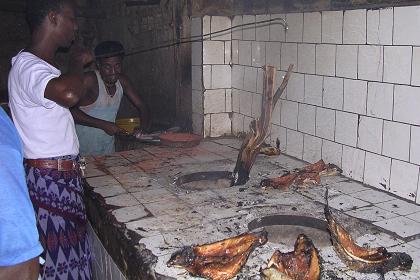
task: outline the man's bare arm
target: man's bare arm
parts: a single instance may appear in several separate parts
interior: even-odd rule
[[[39,258],[37,257],[16,265],[10,266],[0,266],[0,279],[9,279],[30,280],[34,280],[38,279],[39,273]]]

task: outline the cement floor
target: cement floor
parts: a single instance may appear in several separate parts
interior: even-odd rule
[[[409,253],[415,262],[410,272],[393,271],[385,274],[385,279],[420,279],[420,206],[382,191],[378,190],[341,176],[324,177],[320,186],[294,189],[287,191],[258,187],[263,178],[273,177],[303,166],[308,163],[283,155],[270,157],[259,155],[246,185],[237,187],[213,187],[208,185],[203,188],[179,187],[173,181],[180,176],[194,172],[209,171],[233,171],[241,141],[237,139],[224,138],[205,141],[193,148],[178,149],[161,146],[146,146],[141,149],[116,153],[108,156],[89,157],[86,175],[87,181],[96,193],[104,197],[107,204],[112,205],[109,212],[116,220],[141,236],[139,243],[159,258],[154,268],[157,273],[179,279],[196,279],[181,269],[169,268],[165,265],[172,253],[186,245],[210,243],[248,231],[249,223],[270,215],[288,215],[305,216],[323,219],[324,199],[325,187],[329,188],[329,203],[335,216],[352,235],[359,245],[384,246],[390,251],[399,251]],[[264,267],[276,248],[284,252],[293,250],[296,231],[291,234],[285,231],[284,239],[279,235],[254,251],[236,279],[260,279],[259,268]],[[352,271],[343,264],[329,244],[318,240],[316,233],[309,231],[308,236],[313,239],[320,252],[323,268],[322,279],[381,279],[378,274],[363,274]],[[274,236],[273,231],[283,227],[271,227],[270,234]]]

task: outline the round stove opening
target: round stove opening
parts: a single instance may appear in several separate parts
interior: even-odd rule
[[[226,188],[231,186],[232,178],[232,173],[228,171],[209,171],[207,172],[199,172],[188,174],[178,177],[175,181],[175,183],[178,187],[189,190],[196,190],[217,189]]]
[[[268,233],[268,240],[273,243],[281,243],[286,245],[293,246],[299,234],[303,233],[311,239],[317,248],[326,247],[331,245],[330,236],[327,227],[326,221],[312,217],[289,215],[273,215],[271,216],[267,216],[253,220],[248,225],[249,230],[252,230],[260,228],[264,228]]]

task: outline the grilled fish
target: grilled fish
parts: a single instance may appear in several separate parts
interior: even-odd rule
[[[336,252],[340,258],[347,266],[356,271],[364,273],[379,273],[382,275],[387,272],[393,270],[410,270],[413,262],[412,258],[407,253],[393,252],[388,252],[386,248],[382,247],[373,248],[363,247],[356,244],[351,236],[334,218],[328,204],[328,188],[325,194],[326,203],[324,211],[331,237],[332,243]]]
[[[340,174],[342,171],[340,168],[333,164],[325,164],[322,159],[315,163],[307,165],[299,169],[296,169],[292,172],[281,176],[276,178],[263,179],[260,184],[261,187],[271,187],[279,189],[286,190],[293,184],[297,186],[319,185],[321,181],[321,176],[331,176]]]
[[[262,270],[263,277],[267,280],[289,279],[292,280],[316,280],[320,279],[321,270],[318,252],[313,243],[306,235],[300,234],[297,239],[294,246],[294,251],[285,253],[282,253],[278,250],[275,251],[269,261],[266,269]],[[276,271],[272,271],[274,267]]]
[[[250,254],[255,248],[264,244],[267,242],[267,231],[263,231],[256,233],[245,233],[235,237],[226,239],[213,243],[196,246],[187,246],[178,251],[173,254],[167,264],[169,266],[180,267],[184,268],[193,275],[215,280],[222,280],[229,279],[236,275],[246,262]]]

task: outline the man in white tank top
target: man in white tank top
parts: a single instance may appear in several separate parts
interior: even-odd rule
[[[124,93],[140,112],[141,123],[143,129],[147,129],[149,125],[148,110],[136,92],[131,82],[122,72],[122,63],[124,55],[124,49],[121,43],[114,41],[104,41],[97,45],[95,49],[95,55],[98,70],[85,73],[84,78],[84,84],[87,90],[86,94],[71,111],[76,124],[76,129],[80,144],[80,152],[82,155],[103,154],[108,154],[115,151],[114,144],[114,135],[125,132],[120,128],[115,124],[115,120],[120,104],[121,99]]]

